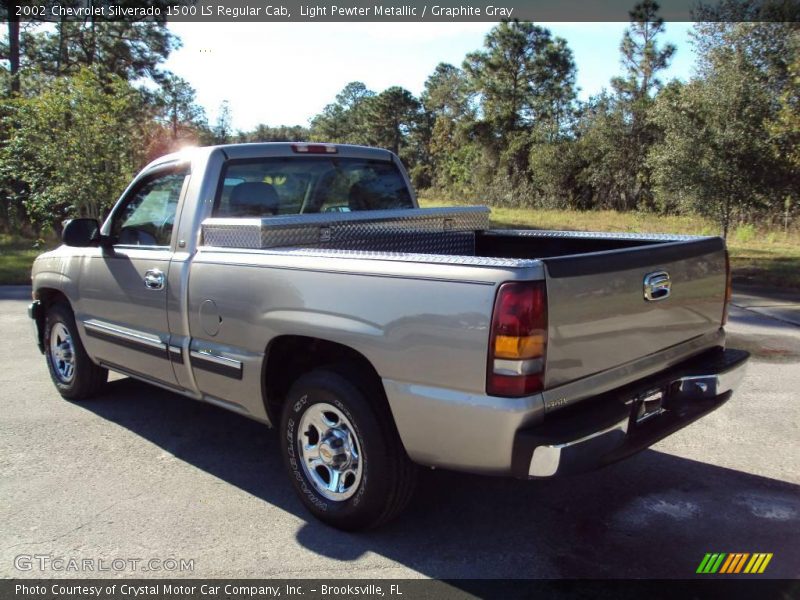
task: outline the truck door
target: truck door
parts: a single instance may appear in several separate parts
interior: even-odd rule
[[[171,240],[178,204],[187,187],[189,171],[186,165],[157,168],[143,176],[119,202],[104,229],[104,233],[111,236],[112,246],[99,248],[85,259],[80,282],[81,299],[78,303],[78,318],[87,352],[113,369],[133,374],[168,385],[176,385],[176,379],[170,360],[169,330],[167,322],[168,276],[171,254]]]

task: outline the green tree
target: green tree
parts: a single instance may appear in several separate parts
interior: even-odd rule
[[[789,77],[784,89],[778,98],[778,107],[776,113],[769,126],[769,130],[773,137],[778,155],[786,158],[792,166],[793,178],[797,184],[797,177],[800,173],[800,55],[795,51],[795,58],[788,68]],[[796,191],[799,186],[795,186]]]
[[[472,91],[468,80],[464,71],[448,63],[439,63],[435,68],[433,73],[427,78],[420,100],[425,110],[435,116],[446,116],[453,120],[457,120],[474,116],[474,109],[472,105]]]
[[[205,113],[202,107],[196,104],[196,93],[193,87],[185,80],[172,73],[166,73],[161,76],[161,86],[157,94],[157,100],[162,113],[162,117],[169,127],[171,139],[176,142],[187,129],[192,130],[205,126]]]
[[[652,0],[645,0],[635,5],[630,14],[631,24],[624,34],[620,46],[621,61],[625,74],[612,80],[612,87],[617,94],[613,103],[606,103],[605,107],[620,114],[609,114],[594,122],[601,127],[593,132],[590,139],[611,152],[595,156],[599,163],[591,161],[593,171],[591,178],[600,189],[603,203],[621,210],[653,207],[651,174],[646,162],[647,153],[659,139],[660,131],[647,116],[653,105],[653,95],[661,86],[658,74],[667,67],[676,50],[672,44],[660,45],[659,40],[665,31],[664,20],[658,15],[659,5]],[[615,180],[602,181],[603,174]]]
[[[81,21],[61,21],[47,26],[34,22],[12,24],[6,40],[0,40],[0,58],[9,59],[9,69],[0,69],[3,90],[27,99],[52,100],[52,88],[59,79],[78,75],[83,68],[89,68],[98,79],[109,82],[107,92],[112,95],[118,84],[116,77],[142,87],[136,92],[140,97],[149,96],[151,102],[138,102],[136,115],[138,131],[136,149],[144,157],[171,150],[174,144],[168,143],[168,133],[155,121],[162,116],[157,93],[146,91],[140,80],[147,78],[158,84],[164,76],[157,68],[179,43],[177,38],[167,30],[165,23],[145,22],[102,22],[95,19]],[[4,165],[0,174],[0,193],[4,195],[3,207],[0,211],[0,227],[26,227],[25,222],[19,222],[19,218],[28,219],[23,201],[28,201],[29,186],[20,177],[18,172]],[[0,107],[0,118],[6,123],[0,130],[0,146],[6,146],[10,137],[15,136],[15,120],[22,106],[15,101],[4,101]],[[63,0],[61,6],[78,6],[78,0]],[[136,5],[138,0],[123,0],[116,5]],[[94,0],[95,7],[106,0]],[[61,124],[57,121],[52,125],[56,130]],[[164,7],[168,2],[158,2]],[[35,110],[26,106],[24,110]]]
[[[114,75],[131,82],[145,76],[157,81],[159,77],[158,67],[180,43],[178,38],[168,30],[165,23],[120,21],[100,22],[95,20],[79,21],[61,20],[54,29],[34,28],[23,36],[22,47],[28,63],[35,65],[40,72],[51,77],[74,74],[84,67],[93,67],[97,73]]]
[[[722,65],[709,77],[685,85],[675,84],[659,97],[652,118],[664,131],[664,142],[651,149],[649,160],[654,170],[654,177],[662,204],[711,216],[718,222],[722,235],[726,237],[735,218],[749,215],[757,207],[771,178],[769,138],[760,119],[753,116],[763,112],[768,103],[768,96],[755,80],[737,71],[734,65]]]
[[[410,134],[413,130],[419,118],[420,102],[407,90],[398,86],[393,86],[368,100],[365,108],[369,117],[368,130],[370,144],[389,149],[399,156],[406,145]]]
[[[658,99],[654,120],[665,132],[664,142],[651,150],[649,161],[655,171],[659,201],[663,205],[684,207],[716,217],[724,235],[735,220],[752,221],[759,219],[775,222],[786,218],[797,189],[798,167],[791,157],[796,156],[798,139],[796,125],[797,83],[792,77],[792,65],[797,61],[798,25],[790,23],[704,22],[695,26],[695,43],[701,53],[697,75],[687,86],[675,86]]]
[[[553,38],[549,30],[526,22],[502,22],[486,35],[483,50],[468,54],[463,67],[472,79],[474,88],[481,95],[481,106],[484,119],[491,123],[498,133],[503,134],[527,128],[536,120],[557,119],[563,117],[574,98],[575,67],[571,52],[562,38]]]
[[[446,63],[440,63],[426,81],[421,100],[422,110],[418,134],[420,138],[419,161],[415,175],[415,183],[421,187],[433,186],[439,189],[460,194],[471,184],[472,160],[476,154],[470,151],[469,131],[475,119],[475,108],[472,101],[473,95],[468,79],[463,70]]]
[[[549,30],[526,22],[503,22],[491,30],[486,36],[483,49],[467,55],[463,66],[470,78],[472,87],[480,99],[481,122],[472,131],[480,139],[483,150],[482,171],[486,182],[498,174],[514,181],[527,177],[529,152],[534,140],[531,135],[533,128],[557,136],[565,122],[569,118],[574,97],[575,66],[571,52],[563,39],[553,37]]]
[[[376,94],[368,89],[364,83],[359,81],[355,81],[347,84],[336,96],[335,101],[346,110],[356,109],[367,99],[372,97]]]
[[[757,3],[746,1],[725,5],[728,12],[709,14],[729,20],[699,23],[695,27],[694,42],[699,51],[698,74],[704,78],[712,77],[721,69],[738,72],[740,77],[750,77],[763,89],[769,99],[763,111],[752,117],[762,119],[762,123],[773,139],[772,153],[775,158],[769,194],[775,213],[783,208],[785,194],[796,192],[798,184],[796,167],[792,167],[791,156],[798,151],[798,134],[792,118],[800,110],[797,72],[800,53],[800,25],[797,20],[784,22],[732,22],[735,17],[762,14],[766,10],[777,10],[779,5],[767,2],[763,7]]]
[[[20,92],[19,70],[20,70],[20,25],[19,18],[15,15],[9,14],[8,29],[8,53],[10,80],[10,93],[15,94]]]
[[[0,151],[0,168],[6,177],[12,175],[25,185],[24,205],[29,216],[39,228],[52,228],[59,230],[64,219],[78,216],[101,217],[117,198],[143,161],[143,151],[141,139],[142,94],[125,81],[115,76],[100,75],[87,68],[74,75],[58,79],[44,92],[32,98],[21,98],[14,101],[7,122],[10,137]]]
[[[228,100],[223,100],[218,111],[217,119],[210,132],[211,136],[210,143],[217,145],[230,143],[233,134],[232,125],[232,116],[230,106]]]
[[[368,119],[367,105],[370,99],[376,95],[361,82],[356,81],[348,83],[336,97],[334,102],[326,106],[321,113],[313,118],[311,122],[312,140],[336,143],[369,144]]]
[[[619,95],[633,102],[648,98],[661,84],[657,73],[668,67],[676,49],[671,43],[659,47],[658,38],[665,30],[664,19],[658,16],[659,5],[652,0],[645,0],[635,5],[630,13],[631,25],[625,32],[620,46],[621,60],[626,76],[613,78],[612,85]]]
[[[343,107],[335,103],[332,103],[325,106],[322,112],[312,118],[310,122],[311,135],[312,141],[335,143],[343,143],[353,132],[348,126],[346,120],[346,112]]]
[[[301,142],[310,140],[310,133],[309,129],[299,126],[287,126],[283,125],[274,127],[261,124],[249,132],[241,132],[237,137],[237,142],[292,142],[297,141]]]

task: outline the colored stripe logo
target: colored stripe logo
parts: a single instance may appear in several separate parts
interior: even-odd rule
[[[773,557],[773,553],[706,553],[696,571],[699,574],[737,574],[741,573],[752,574],[762,574]]]

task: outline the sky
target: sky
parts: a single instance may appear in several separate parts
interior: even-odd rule
[[[261,123],[269,125],[308,125],[310,119],[322,110],[349,81],[363,81],[370,90],[379,92],[393,85],[405,87],[417,96],[422,92],[425,81],[439,62],[447,62],[460,66],[466,54],[480,48],[493,23],[342,23],[303,22],[299,23],[170,23],[169,28],[182,39],[183,47],[172,53],[164,67],[186,79],[196,89],[198,102],[204,107],[211,123],[215,121],[221,102],[228,100],[235,130],[249,130]],[[628,23],[539,23],[567,41],[574,54],[580,98],[585,99],[607,87],[611,78],[622,73],[619,58],[619,43]],[[664,81],[676,78],[686,80],[691,74],[694,62],[689,36],[692,23],[668,23],[662,41],[676,44],[677,51],[670,66],[662,76]]]

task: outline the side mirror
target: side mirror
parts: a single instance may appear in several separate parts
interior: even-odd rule
[[[65,245],[75,247],[86,247],[98,245],[101,241],[100,228],[99,222],[95,219],[89,218],[78,218],[67,221],[62,232],[62,241]]]

